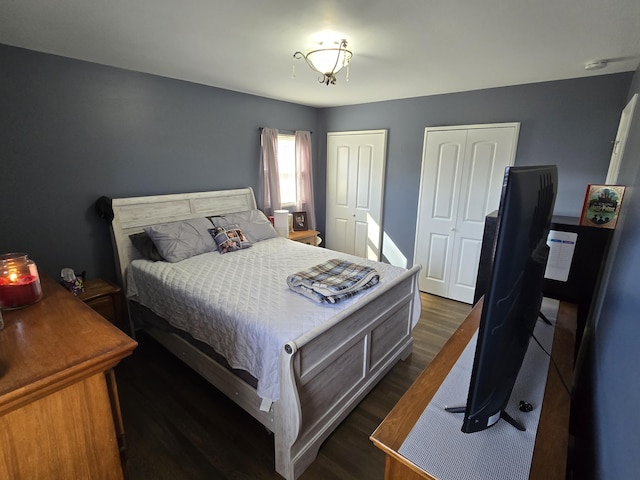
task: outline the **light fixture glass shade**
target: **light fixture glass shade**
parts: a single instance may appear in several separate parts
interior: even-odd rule
[[[352,56],[352,52],[346,49],[347,45],[347,41],[343,39],[339,42],[335,42],[336,47],[322,48],[310,51],[306,55],[299,51],[294,54],[294,59],[299,59],[303,58],[312,69],[320,74],[319,82],[328,85],[332,85],[336,83],[336,74],[344,67],[348,67]]]
[[[307,61],[312,64],[313,68],[317,71],[326,75],[338,73],[347,63],[347,55],[350,59],[350,54],[347,54],[344,50],[332,49],[325,49],[323,50],[318,50],[312,51],[307,54]]]

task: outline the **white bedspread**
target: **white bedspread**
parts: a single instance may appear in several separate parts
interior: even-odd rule
[[[188,332],[195,338],[208,344],[225,357],[232,367],[246,370],[258,380],[257,392],[260,397],[274,402],[279,399],[278,357],[284,345],[289,341],[293,341],[401,275],[405,269],[291,241],[283,238],[275,238],[255,243],[251,248],[224,254],[213,252],[200,255],[175,263],[134,260],[127,271],[127,296],[137,301],[165,319],[175,327]],[[320,305],[288,288],[286,280],[287,276],[325,261],[331,258],[342,258],[358,263],[374,266],[381,276],[379,284],[349,299],[334,305]],[[414,327],[420,315],[419,294],[416,288],[413,322]]]

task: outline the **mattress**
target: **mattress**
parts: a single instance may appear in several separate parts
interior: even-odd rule
[[[292,241],[278,237],[256,243],[250,248],[223,254],[212,252],[198,255],[176,263],[156,262],[140,259],[132,261],[127,271],[127,298],[138,302],[166,320],[174,327],[189,333],[192,337],[207,344],[224,357],[232,368],[245,370],[257,379],[257,394],[265,400],[277,401],[279,397],[278,358],[283,346],[329,321],[336,315],[398,278],[406,269]],[[321,305],[289,289],[286,280],[287,276],[331,259],[338,258],[374,267],[380,276],[380,282],[375,286],[339,303]],[[414,307],[413,326],[417,322],[420,313],[418,297]]]

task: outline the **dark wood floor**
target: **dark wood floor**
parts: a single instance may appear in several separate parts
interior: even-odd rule
[[[151,339],[139,334],[139,346],[132,357],[125,359],[116,369],[121,404],[126,433],[130,480],[259,479],[281,479],[274,467],[272,436],[264,427]],[[407,360],[399,362],[332,434],[321,447],[318,457],[302,476],[300,480],[363,479],[369,480],[383,479],[384,455],[368,440],[370,435],[414,380],[440,349],[472,308],[468,305],[422,293],[422,316],[414,332],[414,351]]]

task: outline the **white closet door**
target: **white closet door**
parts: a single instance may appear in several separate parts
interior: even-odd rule
[[[422,264],[419,280],[420,290],[446,297],[449,290],[448,286],[449,272],[451,266],[460,188],[461,183],[467,133],[464,129],[451,131],[426,131],[424,147],[420,196],[418,214],[417,237],[415,251],[415,263]]]
[[[423,163],[414,261],[424,266],[418,283],[422,291],[469,303],[473,301],[484,223],[486,214],[498,208],[505,166],[513,165],[519,124],[508,124],[503,126],[475,126],[426,129],[423,156]]]

